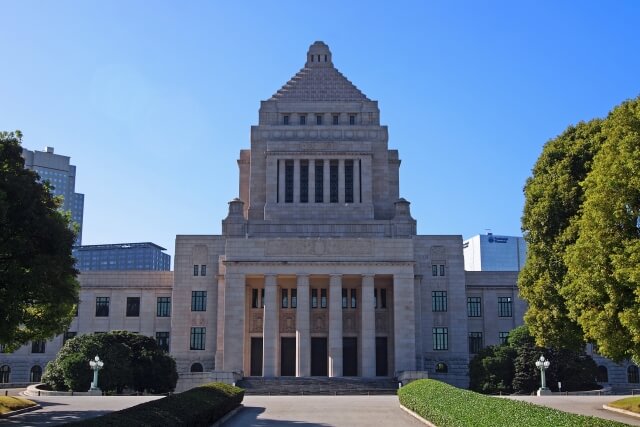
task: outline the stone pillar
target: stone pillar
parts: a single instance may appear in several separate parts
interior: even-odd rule
[[[338,162],[338,201],[341,205],[345,203],[345,163],[344,159],[339,159]]]
[[[396,374],[403,371],[416,369],[415,356],[415,312],[414,289],[414,275],[403,272],[393,276],[394,326],[394,342],[395,370]]]
[[[293,159],[294,164],[293,181],[293,203],[299,203],[300,201],[300,159]]]
[[[310,312],[309,289],[309,275],[297,275],[297,297],[296,320],[296,376],[301,377],[306,377],[311,375],[310,364],[311,360],[310,355],[310,349],[311,345],[310,338]]]
[[[277,161],[279,166],[278,171],[278,198],[278,203],[285,203],[285,159],[278,159]]]
[[[329,203],[330,201],[330,160],[325,158],[324,162],[323,191],[324,191],[323,202],[325,203]]]
[[[272,156],[268,156],[267,159],[266,182],[266,195],[267,203],[275,204],[278,190],[277,185],[277,164],[278,160]],[[243,200],[245,203],[245,208],[247,208],[249,201],[247,196],[247,200]]]
[[[315,203],[315,160],[310,158],[309,163],[309,177],[308,181],[309,187],[308,191],[309,197],[309,203]]]
[[[263,328],[263,377],[273,377],[277,375],[277,361],[278,335],[278,315],[277,292],[277,284],[275,275],[265,275],[265,282],[264,315]]]
[[[222,370],[224,363],[224,354],[225,308],[226,303],[225,298],[225,276],[221,273],[218,277],[218,290],[217,323],[216,352],[215,359],[215,370]]]
[[[245,275],[236,273],[231,274],[227,271],[225,278],[224,305],[225,305],[224,320],[224,334],[223,361],[222,370],[227,371],[241,372],[244,368],[243,360],[245,339],[244,334],[245,329],[244,325],[245,321]]]
[[[362,188],[362,203],[372,203],[373,199],[373,188],[372,165],[372,160],[371,156],[364,156],[362,159],[362,179],[360,184]]]
[[[342,358],[343,346],[342,321],[343,317],[341,301],[342,289],[342,276],[336,274],[330,276],[329,301],[329,341],[328,345],[329,369],[329,377],[342,376],[343,371]]]
[[[374,275],[368,274],[362,276],[361,299],[360,311],[361,313],[361,346],[360,357],[361,375],[364,377],[374,377],[376,374],[376,353],[375,320],[374,282]]]
[[[354,203],[361,203],[362,201],[360,197],[361,193],[360,188],[360,159],[354,159],[353,162],[354,162],[353,173],[354,174],[353,179],[353,183],[354,198],[353,196]]]

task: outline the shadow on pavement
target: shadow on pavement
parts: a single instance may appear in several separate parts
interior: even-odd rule
[[[239,427],[243,426],[262,427],[291,426],[300,427],[330,427],[330,424],[312,423],[302,421],[263,419],[258,419],[259,415],[266,411],[264,407],[246,406],[223,424],[223,427]]]
[[[21,414],[0,420],[0,425],[33,426],[56,426],[99,416],[113,411],[105,411],[101,410],[91,411],[92,410],[84,411],[65,411],[45,412],[41,410],[38,410]],[[54,403],[42,402],[42,406],[48,406],[59,405]]]

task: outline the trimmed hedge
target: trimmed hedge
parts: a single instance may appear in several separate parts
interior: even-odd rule
[[[37,404],[30,400],[24,398],[12,396],[0,396],[0,414],[4,414],[9,412],[34,406]]]
[[[398,390],[399,399],[401,404],[439,427],[502,427],[525,426],[548,427],[574,427],[578,426],[603,427],[625,426],[625,424],[593,417],[572,414],[525,402],[483,395],[467,390],[459,389],[444,383],[433,380],[417,380]]]
[[[244,396],[244,389],[222,383],[209,383],[181,393],[145,403],[119,411],[110,413],[100,417],[69,424],[75,426],[100,427],[105,426],[121,427],[143,426],[208,426],[220,419],[226,414],[240,405]]]

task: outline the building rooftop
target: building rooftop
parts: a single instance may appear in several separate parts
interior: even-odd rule
[[[140,242],[138,243],[120,243],[110,244],[88,245],[77,246],[73,249],[82,251],[85,250],[101,250],[120,249],[143,248],[149,248],[149,247],[165,251],[166,249],[154,243],[150,242]]]

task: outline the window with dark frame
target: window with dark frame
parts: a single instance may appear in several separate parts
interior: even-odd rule
[[[436,265],[432,265],[432,276],[434,276],[434,277],[438,275],[438,266]]]
[[[432,312],[447,312],[447,291],[432,291]]]
[[[299,118],[299,124],[301,125],[305,125],[306,123],[306,115],[300,115]]]
[[[109,315],[109,309],[110,297],[96,297],[96,305],[95,316],[98,317],[108,317]]]
[[[508,339],[509,332],[499,332],[499,344],[506,344]]]
[[[378,289],[376,288],[374,288],[374,308],[377,309],[378,307]]]
[[[312,289],[311,292],[311,308],[318,308],[318,289]]]
[[[339,123],[339,115],[334,115],[332,116],[333,124],[334,125],[338,125]]]
[[[448,328],[444,327],[432,327],[433,343],[433,350],[448,350]]]
[[[439,265],[440,276],[445,276],[445,265]]]
[[[309,195],[309,160],[300,160],[300,203],[308,203]]]
[[[512,298],[510,297],[498,297],[498,301],[499,317],[512,317]]]
[[[263,288],[261,288],[261,295],[260,304],[260,308],[264,308],[265,293],[265,289]]]
[[[32,341],[32,346],[31,353],[45,353],[45,350],[46,344],[44,340],[35,340],[37,341]]]
[[[252,288],[252,308],[259,308],[259,302],[258,293],[258,289],[254,288],[253,290]]]
[[[293,309],[297,308],[297,289],[293,288],[292,290],[291,288],[291,301],[290,299],[291,304],[290,304]]]
[[[200,268],[200,275],[202,276],[206,276],[207,270],[207,266],[205,265],[201,265]]]
[[[327,308],[327,290],[326,288],[322,288],[320,291],[321,298],[320,299],[320,307],[323,308]]]
[[[63,336],[63,345],[70,339],[75,337],[76,335],[77,337],[77,332],[66,331]]]
[[[322,115],[316,115],[316,124],[318,125],[322,125]]]
[[[384,309],[387,308],[386,288],[381,288],[380,291],[380,308]]]
[[[293,160],[285,160],[285,203],[293,203],[293,194],[294,176],[293,178],[294,172],[294,164]]]
[[[348,290],[344,288],[342,290],[342,308],[344,309],[348,308]]]
[[[481,309],[481,297],[467,297],[467,311],[468,317],[481,317],[482,314]]]
[[[287,289],[281,289],[281,308],[288,308],[289,306],[289,296],[288,298],[289,290]]]
[[[193,276],[198,276],[199,272],[199,267],[198,265],[194,265],[193,268]]]
[[[323,200],[324,194],[324,160],[314,160],[315,174],[315,203],[323,203],[324,199]]]
[[[357,300],[356,289],[352,289],[350,290],[351,302],[351,308],[353,309],[357,308]]]
[[[170,333],[168,332],[156,332],[156,341],[158,345],[159,348],[166,352],[170,352]]]
[[[171,309],[171,297],[157,297],[157,317],[170,317]]]
[[[191,327],[190,346],[190,350],[205,350],[205,344],[206,328],[202,327]]]
[[[355,121],[356,117],[355,115],[350,115],[349,118],[349,124],[351,125],[355,125]]]
[[[284,115],[283,118],[283,124],[285,125],[289,125],[289,115]]]
[[[345,171],[345,203],[354,203],[354,164],[353,160],[345,160],[344,166],[345,168],[344,173]]]
[[[140,313],[140,297],[127,297],[126,302],[126,317],[139,317]]]
[[[191,307],[191,311],[206,311],[207,299],[207,291],[192,291]]]
[[[330,203],[339,203],[338,191],[339,171],[339,160],[330,160]]]
[[[470,354],[477,354],[483,347],[483,341],[482,332],[468,332],[468,346]]]

